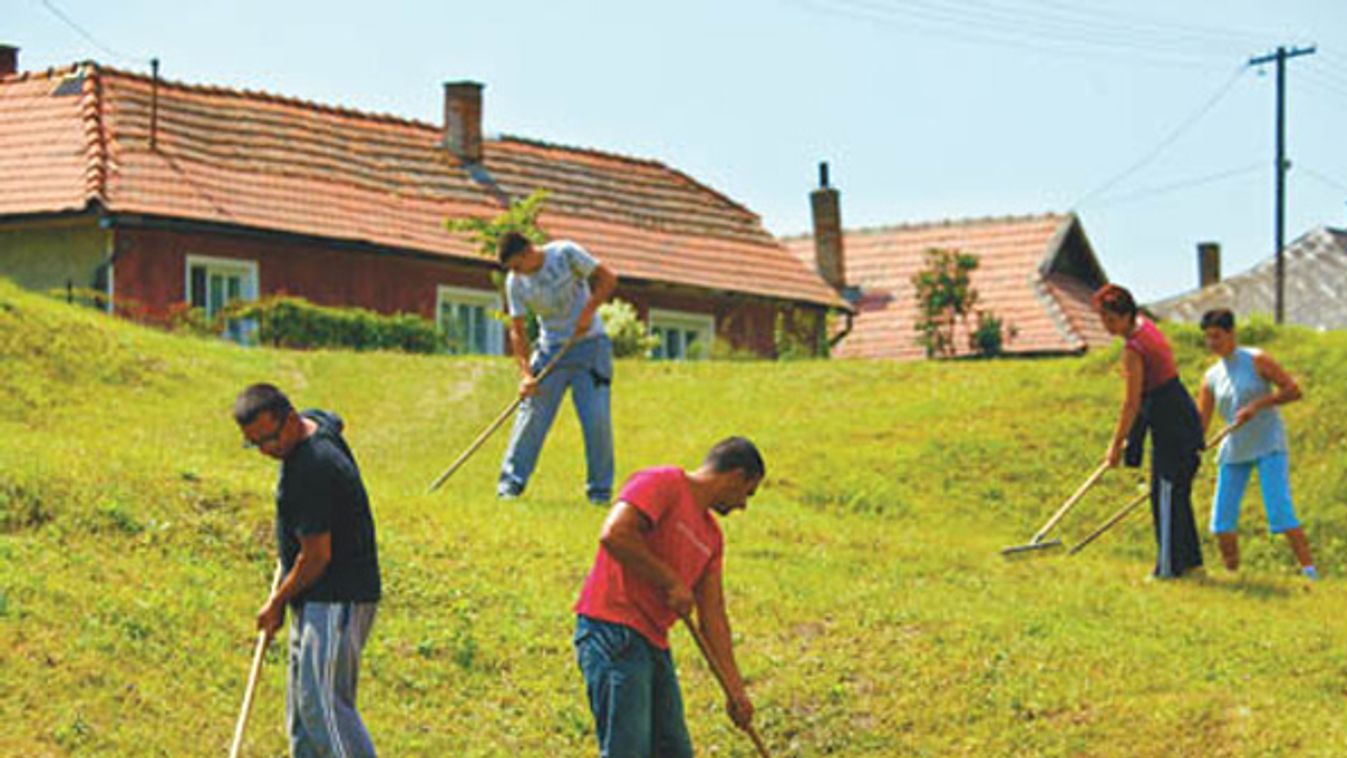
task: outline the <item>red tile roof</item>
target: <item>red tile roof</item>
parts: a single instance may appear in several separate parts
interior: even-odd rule
[[[925,251],[932,248],[954,249],[978,255],[981,263],[971,276],[971,284],[979,291],[979,307],[995,314],[1018,333],[1005,345],[1006,352],[1025,354],[1078,352],[1110,341],[1088,303],[1094,287],[1105,279],[1074,214],[966,220],[844,231],[843,239],[846,282],[859,288],[858,313],[851,332],[833,354],[844,357],[915,359],[925,356],[915,330],[917,311],[912,278],[923,266]],[[814,255],[812,235],[785,239],[785,243],[802,262],[811,263]],[[967,336],[961,331],[958,337],[960,354],[969,354]]]
[[[499,213],[501,192],[519,198],[540,187],[552,192],[540,221],[552,236],[574,238],[627,277],[839,307],[845,305],[831,288],[765,231],[757,214],[662,163],[511,137],[484,141],[483,173],[475,177],[443,147],[441,127],[391,116],[370,114],[262,93],[160,81],[158,94],[157,149],[150,149],[151,79],[91,63],[67,68],[0,78],[0,215],[79,211],[95,200],[110,212],[154,215],[356,241],[459,258],[479,259],[469,243],[443,229],[445,218]]]

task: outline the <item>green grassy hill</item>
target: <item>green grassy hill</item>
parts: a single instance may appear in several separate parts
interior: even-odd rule
[[[619,475],[657,463],[695,464],[708,444],[732,432],[752,436],[767,455],[769,478],[748,510],[727,520],[726,591],[741,661],[759,710],[759,729],[778,756],[1258,756],[1347,755],[1347,627],[1343,585],[1347,556],[1347,335],[1259,329],[1260,338],[1304,382],[1308,399],[1287,409],[1297,501],[1327,579],[1310,589],[1295,577],[1289,551],[1266,535],[1256,492],[1245,501],[1246,570],[1236,579],[1215,568],[1208,583],[1144,584],[1153,553],[1148,517],[1138,516],[1077,557],[1005,563],[997,551],[1026,539],[1103,455],[1119,396],[1114,352],[1080,359],[978,363],[620,364],[614,392]],[[579,430],[569,410],[559,419],[526,499],[496,502],[492,483],[506,435],[497,436],[435,496],[424,487],[511,398],[515,381],[507,360],[255,350],[149,331],[0,285],[0,756],[192,756],[225,754],[249,662],[252,620],[270,576],[273,463],[240,446],[229,412],[234,393],[252,380],[275,380],[301,404],[341,412],[374,502],[387,590],[362,671],[361,701],[381,754],[393,756],[592,756],[590,722],[570,645],[571,606],[594,553],[603,511],[584,504]],[[724,718],[715,684],[680,629],[674,637],[694,740],[704,755],[748,756],[752,747]],[[248,756],[283,756],[281,661],[272,650],[250,730]],[[1063,524],[1067,538],[1080,536],[1135,492],[1138,473],[1116,472]],[[1190,384],[1203,366],[1194,329],[1171,331]],[[1206,467],[1195,496],[1205,524],[1212,469]]]

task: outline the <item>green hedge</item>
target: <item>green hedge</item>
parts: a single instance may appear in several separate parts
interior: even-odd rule
[[[258,300],[233,304],[222,314],[224,318],[251,320],[256,326],[251,335],[253,340],[261,344],[300,349],[327,348],[344,348],[358,351],[373,350],[394,350],[419,353],[441,352],[447,344],[445,335],[430,321],[414,314],[385,315],[359,308],[339,308],[320,306],[298,297],[288,296],[275,296]]]

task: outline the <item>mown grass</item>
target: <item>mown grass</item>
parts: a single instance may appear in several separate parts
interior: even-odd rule
[[[732,432],[754,437],[768,457],[769,479],[748,511],[727,520],[727,594],[741,662],[759,709],[759,728],[777,755],[1326,756],[1346,754],[1347,637],[1342,594],[1347,527],[1346,335],[1261,329],[1260,338],[1306,384],[1307,400],[1288,409],[1298,504],[1328,579],[1310,590],[1295,578],[1287,549],[1267,536],[1255,492],[1248,497],[1243,527],[1248,568],[1237,578],[1214,569],[1210,582],[1158,585],[1141,582],[1153,556],[1148,520],[1140,515],[1077,557],[1005,563],[997,550],[1025,539],[1090,469],[1105,447],[1119,390],[1109,351],[1082,359],[942,364],[828,363],[620,364],[615,396],[620,473],[665,462],[692,466],[709,443]],[[513,371],[506,360],[253,350],[148,331],[0,286],[0,692],[0,756],[186,756],[223,754],[228,744],[253,642],[250,624],[270,574],[273,465],[240,447],[227,409],[239,387],[262,378],[282,384],[300,403],[340,411],[374,499],[386,591],[360,683],[363,709],[382,754],[398,756],[593,755],[590,722],[570,647],[571,605],[594,553],[602,511],[583,504],[581,438],[569,411],[560,418],[526,499],[499,504],[491,494],[503,433],[432,497],[423,488],[512,397]],[[714,684],[680,629],[674,637],[694,740],[704,755],[748,756],[752,747],[725,720]],[[250,731],[248,755],[283,756],[281,659],[272,651]],[[1064,524],[1075,539],[1133,493],[1138,473],[1114,473]],[[1194,329],[1174,329],[1186,378],[1195,383],[1203,364]],[[1195,496],[1204,521],[1212,471],[1206,468]]]

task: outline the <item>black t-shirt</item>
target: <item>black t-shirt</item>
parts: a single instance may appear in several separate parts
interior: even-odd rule
[[[276,529],[278,548],[284,571],[292,569],[300,548],[299,537],[329,532],[331,536],[331,560],[324,574],[313,584],[294,598],[292,604],[307,602],[372,602],[380,599],[381,587],[374,523],[368,499],[355,459],[341,435],[343,424],[338,415],[318,410],[306,410],[300,415],[317,423],[318,427],[312,436],[298,444],[282,462],[276,495],[277,503]]]

